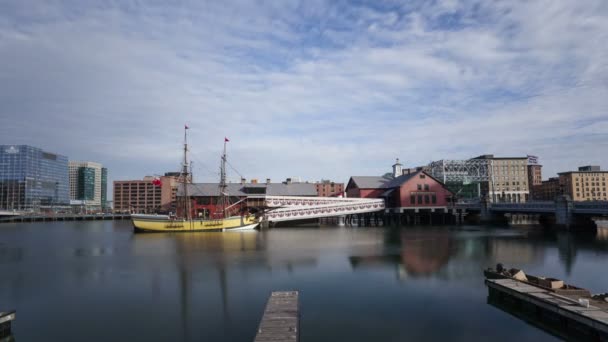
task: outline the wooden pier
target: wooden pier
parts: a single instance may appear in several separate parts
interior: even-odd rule
[[[490,300],[506,301],[513,307],[532,314],[540,327],[547,326],[553,326],[559,329],[561,337],[568,336],[575,336],[577,340],[608,341],[608,302],[599,300],[584,298],[579,302],[579,296],[558,294],[541,287],[535,286],[513,279],[486,279],[485,283],[488,287]],[[549,332],[556,334],[557,329]]]
[[[9,312],[0,312],[0,341],[10,341],[12,337],[11,327],[11,323],[15,318],[15,311],[11,311]]]
[[[19,215],[0,217],[0,223],[7,222],[5,223],[26,222],[36,222],[59,221],[78,221],[101,220],[125,220],[130,219],[130,214],[104,214],[102,215],[94,214],[34,214],[32,215]]]
[[[261,321],[254,342],[279,342],[283,341],[288,342],[295,342],[299,341],[299,295],[298,291],[289,291],[285,292],[272,292],[268,301]]]

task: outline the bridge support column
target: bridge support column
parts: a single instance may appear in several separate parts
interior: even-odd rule
[[[571,199],[568,195],[561,195],[556,198],[555,207],[555,212],[556,222],[555,222],[558,227],[562,227],[568,229],[572,223],[572,219],[573,203]]]
[[[480,221],[485,223],[486,222],[491,222],[493,219],[489,201],[488,201],[487,197],[483,196],[480,202]]]
[[[260,223],[260,229],[265,230],[269,228],[270,226],[270,224],[268,220],[262,220]]]

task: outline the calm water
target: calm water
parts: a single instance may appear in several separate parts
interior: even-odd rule
[[[13,325],[16,341],[252,341],[270,290],[300,289],[301,311],[301,341],[314,341],[495,340],[555,340],[551,336],[486,303],[487,291],[483,283],[482,269],[497,263],[523,268],[530,273],[552,275],[599,292],[608,291],[608,278],[605,274],[608,257],[608,242],[590,235],[545,234],[533,229],[499,229],[487,227],[426,227],[398,229],[370,228],[277,228],[266,232],[133,235],[128,221],[0,224],[0,309],[17,309],[17,319]]]

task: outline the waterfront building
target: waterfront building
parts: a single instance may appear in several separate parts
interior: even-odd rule
[[[70,196],[70,201],[76,201],[91,210],[100,210],[104,208],[107,194],[107,169],[103,168],[102,164],[88,161],[69,161],[69,168]]]
[[[535,185],[532,192],[534,200],[549,201],[554,201],[558,195],[562,193],[560,186],[560,181],[559,177],[552,177],[547,180],[542,181],[540,185]]]
[[[68,157],[64,156],[35,147],[26,145],[0,145],[0,208],[11,210],[37,210],[41,208],[46,208],[69,205]]]
[[[226,190],[229,196],[229,203],[235,204],[245,199],[249,196],[254,195],[283,196],[295,196],[316,197],[318,194],[314,183],[293,183],[289,177],[285,182],[279,183],[272,183],[269,178],[265,183],[257,182],[252,182],[248,183],[243,178],[240,183],[228,183]],[[221,208],[219,208],[219,183],[189,183],[187,189],[187,193],[191,200],[193,209],[196,216],[205,218],[212,217],[217,213],[221,212]],[[178,186],[177,193],[177,197],[183,197],[184,189]]]
[[[521,203],[525,202],[529,199],[528,172],[528,157],[495,157],[491,154],[477,157],[472,159],[484,159],[489,162],[488,169],[490,181],[485,181],[480,183],[481,191],[481,195],[487,195],[489,202],[504,202]]]
[[[578,168],[578,171],[583,172],[597,172],[601,171],[601,170],[600,166],[594,165],[590,165],[586,166],[582,166]]]
[[[317,192],[317,196],[322,197],[330,197],[339,196],[343,194],[344,190],[344,183],[336,183],[332,181],[328,180],[322,180],[319,182],[315,183],[315,187]]]
[[[529,198],[536,199],[538,197],[534,190],[538,189],[542,184],[542,165],[536,164],[530,164],[530,160],[529,158],[527,167],[528,171],[528,180]]]
[[[177,192],[180,176],[180,172],[168,172],[160,177],[161,187],[161,206],[164,211],[175,211],[176,205]]]
[[[108,173],[107,168],[103,167],[102,167],[101,172],[101,206],[103,210],[107,209],[109,208],[108,204],[107,193],[107,181]]]
[[[573,201],[604,201],[608,200],[606,183],[608,182],[608,171],[601,171],[599,167],[582,167],[577,171],[571,171],[558,173],[560,190],[566,195],[570,196]]]
[[[113,203],[115,212],[124,213],[157,213],[161,211],[161,187],[154,184],[155,177],[147,176],[142,180],[134,180],[114,181],[114,199]]]
[[[430,209],[441,208],[446,208],[451,202],[454,195],[450,190],[445,187],[443,183],[429,175],[426,171],[418,171],[412,173],[403,175],[396,177],[386,175],[384,176],[354,176],[350,178],[346,189],[347,197],[366,198],[384,198],[386,202],[386,207],[396,209],[426,208]]]

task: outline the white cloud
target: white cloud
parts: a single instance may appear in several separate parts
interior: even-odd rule
[[[345,181],[349,175],[383,174],[397,156],[412,166],[440,158],[464,158],[483,153],[508,154],[539,154],[547,175],[590,162],[608,167],[604,154],[596,151],[608,141],[608,80],[607,50],[601,42],[608,41],[608,9],[604,1],[491,2],[447,1],[380,8],[319,2],[233,3],[192,3],[168,8],[139,5],[81,7],[64,3],[30,4],[13,3],[0,13],[0,133],[5,143],[19,142],[42,146],[77,159],[95,159],[109,165],[112,178],[136,178],[177,168],[182,124],[189,122],[193,150],[204,179],[212,181],[223,136],[231,137],[231,162],[247,177],[280,179],[293,175],[312,180],[327,178]]]

